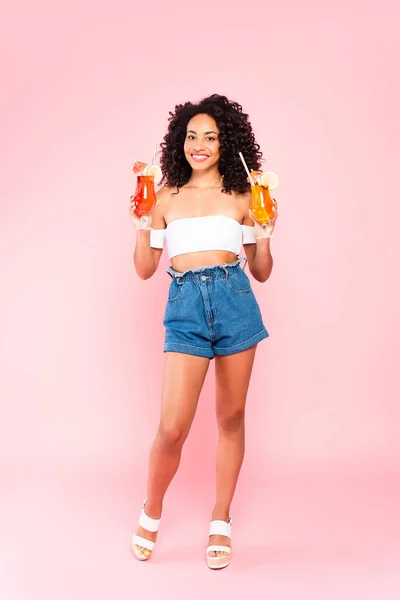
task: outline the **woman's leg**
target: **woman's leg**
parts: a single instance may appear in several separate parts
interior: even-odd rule
[[[165,355],[165,361],[160,424],[150,453],[147,489],[147,499],[145,511],[148,516],[158,520],[161,516],[164,495],[176,472],[180,462],[182,447],[188,435],[196,410],[199,397],[209,365],[210,360],[206,358],[168,351]],[[156,540],[157,534],[149,532],[138,526],[136,534],[152,541]]]
[[[254,361],[256,345],[247,350],[233,355],[216,357],[216,412],[219,436],[218,440],[216,464],[216,502],[212,514],[212,520],[220,520],[229,521],[230,508],[244,456],[245,438],[244,419],[246,398]],[[213,534],[210,538],[210,545],[230,545],[229,538]],[[210,556],[222,556],[224,552],[209,552]]]

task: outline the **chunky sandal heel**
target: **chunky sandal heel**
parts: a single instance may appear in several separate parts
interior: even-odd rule
[[[211,545],[207,547],[206,554],[208,568],[219,569],[227,567],[230,563],[231,559],[231,548],[223,545]],[[211,521],[210,526],[209,535],[222,535],[231,538],[232,528],[232,516],[229,517],[229,522],[218,520]],[[214,556],[216,557],[209,556],[209,552],[225,552],[228,554],[224,556]]]
[[[147,560],[151,557],[155,544],[156,543],[152,541],[135,534],[134,533],[132,540],[132,550],[135,557],[139,560],[143,561]],[[161,519],[157,520],[151,518],[147,516],[144,509],[147,501],[147,497],[144,502],[141,514],[139,520],[139,525],[147,531],[153,533],[158,531]],[[145,553],[140,553],[137,547],[138,546],[145,548]]]

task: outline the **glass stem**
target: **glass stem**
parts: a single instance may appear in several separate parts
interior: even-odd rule
[[[148,227],[149,223],[149,216],[147,215],[145,216],[141,216],[140,221],[141,225],[145,227]]]

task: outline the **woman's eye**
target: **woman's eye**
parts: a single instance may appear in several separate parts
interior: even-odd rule
[[[195,136],[189,135],[187,139],[192,140],[195,138],[193,137]]]
[[[211,137],[209,137],[208,140],[209,141],[213,142],[214,140],[215,142],[215,138]]]

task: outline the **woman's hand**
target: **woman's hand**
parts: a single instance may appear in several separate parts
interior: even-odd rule
[[[274,205],[272,208],[273,213],[274,213],[273,217],[269,218],[266,225],[262,224],[255,219],[251,209],[249,209],[249,217],[253,220],[255,229],[255,234],[256,240],[263,239],[271,237],[275,227],[276,222],[278,215],[278,207],[277,203],[275,199],[273,199]]]
[[[152,217],[151,212],[147,217],[147,219],[142,219],[135,214],[135,210],[136,206],[133,194],[130,198],[130,207],[129,211],[131,219],[135,226],[137,230],[152,230]]]

